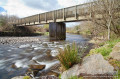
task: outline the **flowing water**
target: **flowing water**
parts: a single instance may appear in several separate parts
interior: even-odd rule
[[[36,36],[42,39],[40,40],[42,41],[37,42],[20,44],[21,43],[17,44],[5,45],[0,45],[0,79],[9,79],[15,76],[17,76],[24,75],[28,67],[28,65],[35,64],[36,64],[37,61],[37,63],[46,65],[45,69],[43,70],[46,70],[53,66],[57,63],[59,63],[59,61],[54,57],[59,53],[58,50],[59,48],[63,49],[65,45],[70,44],[74,41],[81,46],[83,45],[85,45],[83,44],[87,42],[87,39],[83,38],[82,36],[78,35],[67,34],[66,36],[66,40],[64,41],[54,41],[50,42],[48,36]],[[15,66],[17,67],[14,67]]]

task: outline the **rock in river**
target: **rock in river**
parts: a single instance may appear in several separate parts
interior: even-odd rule
[[[35,70],[43,70],[45,67],[45,65],[30,65],[30,69]]]
[[[31,67],[27,70],[26,74],[28,75],[33,74],[31,75],[36,76],[41,69],[42,71],[45,67],[45,65],[32,65],[28,66]]]
[[[12,79],[23,79],[25,77],[23,76],[18,76],[11,78]]]

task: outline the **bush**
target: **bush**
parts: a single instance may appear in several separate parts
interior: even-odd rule
[[[71,45],[73,46],[67,45],[64,49],[63,51],[62,49],[59,51],[60,53],[57,57],[61,64],[63,69],[66,70],[73,66],[75,64],[79,62],[80,62],[81,58],[82,55],[79,55],[78,54],[79,51],[81,53],[79,54],[83,54],[84,51],[82,49],[81,52],[78,50],[80,49],[76,46],[75,42]]]

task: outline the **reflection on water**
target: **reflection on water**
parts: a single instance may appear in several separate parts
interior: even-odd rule
[[[28,69],[28,65],[33,64],[41,64],[46,65],[45,71],[46,70],[53,66],[55,64],[60,62],[54,57],[59,54],[58,49],[63,49],[65,45],[70,44],[72,44],[73,41],[77,42],[77,44],[84,45],[85,42],[86,44],[86,38],[85,40],[82,36],[78,35],[75,35],[67,34],[66,40],[64,41],[53,41],[51,42],[49,41],[47,36],[37,36],[43,40],[35,43],[16,44],[12,45],[0,45],[0,79],[8,79],[15,76],[24,75],[24,72],[25,74],[27,67]]]

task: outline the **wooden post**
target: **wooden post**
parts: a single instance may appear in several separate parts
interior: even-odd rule
[[[29,22],[29,26],[30,24],[30,17],[28,18]]]
[[[65,8],[63,8],[63,20],[65,20]]]
[[[77,4],[75,7],[75,19],[78,19],[77,12]]]
[[[38,21],[40,24],[40,14],[38,14]]]
[[[47,24],[47,11],[45,14],[45,21]]]
[[[56,22],[55,15],[55,11],[53,11],[53,22]]]
[[[25,21],[25,17],[23,20],[24,21],[24,25],[26,25]]]

